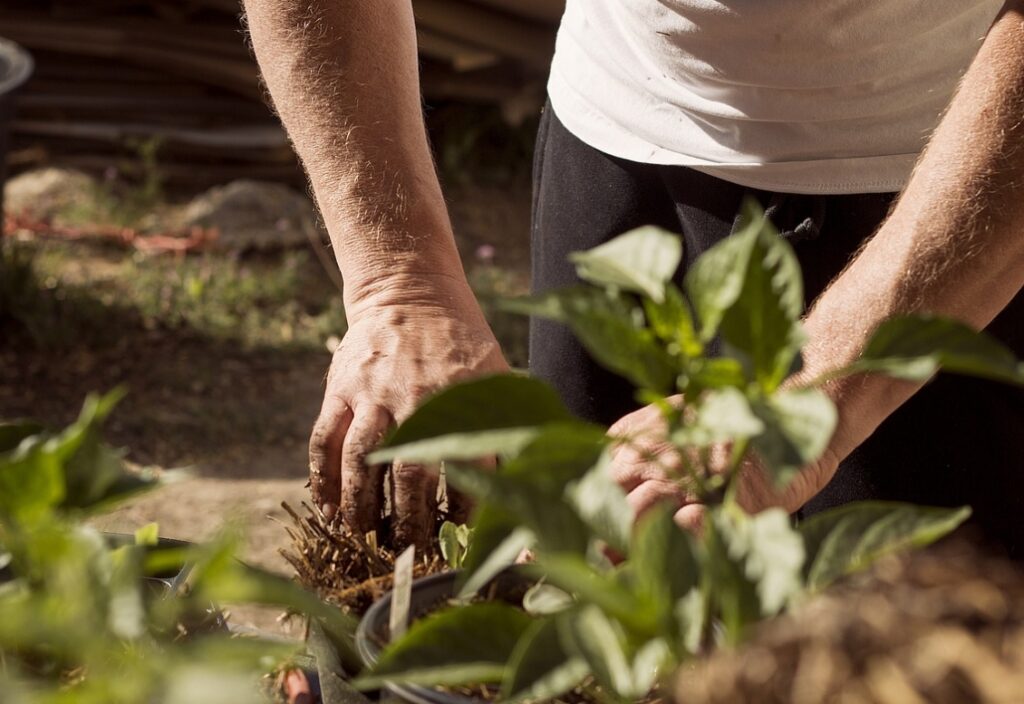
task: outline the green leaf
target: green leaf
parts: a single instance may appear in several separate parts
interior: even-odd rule
[[[595,605],[637,631],[654,633],[659,629],[651,614],[643,610],[643,604],[612,575],[607,575],[597,572],[579,555],[539,553],[535,562],[521,567],[524,571],[575,596],[580,603]]]
[[[321,688],[321,699],[324,704],[371,704],[370,700],[354,688],[349,681],[350,674],[346,670],[331,639],[315,620],[310,626],[306,642],[315,661]]]
[[[676,603],[699,585],[700,573],[692,536],[675,524],[672,510],[662,506],[651,510],[638,523],[630,551],[629,564],[635,578],[635,591],[654,613],[655,620],[670,632],[675,631],[674,622]]]
[[[569,593],[552,585],[540,582],[530,588],[523,597],[523,609],[533,616],[548,616],[563,612],[574,605],[575,601]]]
[[[954,509],[922,507],[909,504],[882,502],[863,502],[850,504],[815,515],[803,522],[799,528],[808,557],[805,570],[808,587],[815,590],[822,589],[844,575],[866,568],[882,556],[908,548],[924,546],[948,534],[964,522],[971,515],[968,507]]]
[[[549,618],[536,621],[519,641],[509,660],[502,688],[502,701],[547,701],[558,697],[574,689],[590,674],[590,669],[583,659],[567,653],[562,645],[558,618]]]
[[[610,452],[605,451],[598,463],[580,479],[566,487],[565,496],[567,502],[596,536],[616,550],[624,553],[628,548],[635,515],[622,489],[612,477]]]
[[[650,329],[644,327],[643,311],[631,301],[599,290],[576,288],[508,302],[504,307],[512,311],[560,321],[568,324],[580,342],[597,362],[607,369],[626,378],[638,387],[665,393],[671,390],[677,373],[676,362]]]
[[[664,638],[655,638],[644,643],[634,657],[632,665],[633,675],[633,688],[636,693],[635,697],[639,698],[649,693],[657,682],[659,676],[675,664],[669,644]]]
[[[1024,386],[1024,367],[1011,350],[985,332],[978,332],[958,321],[932,316],[903,316],[893,318],[881,324],[871,338],[860,360],[844,372],[871,371],[913,381],[925,381],[940,369]]]
[[[818,389],[796,389],[776,393],[763,402],[754,406],[754,411],[764,423],[765,431],[752,439],[752,445],[777,485],[782,486],[791,480],[800,470],[821,457],[828,445],[838,421],[837,410],[828,396]]]
[[[538,431],[536,427],[526,427],[462,433],[451,433],[428,439],[406,443],[378,450],[367,456],[367,464],[379,464],[397,460],[416,463],[433,464],[444,461],[471,461],[491,456],[517,453],[536,438]]]
[[[507,562],[503,561],[504,551],[495,557],[501,547],[519,526],[518,521],[498,504],[485,501],[478,501],[471,522],[473,533],[473,539],[464,558],[460,575],[460,598],[474,593],[495,574],[515,560],[519,552]],[[489,564],[491,573],[481,577],[479,583],[474,583],[474,576],[479,571],[484,571]]]
[[[741,214],[737,233],[707,252],[694,265],[686,280],[687,290],[702,322],[701,335],[706,341],[719,332],[729,348],[738,352],[749,361],[753,377],[765,391],[773,391],[791,371],[803,338],[799,322],[803,307],[803,283],[798,261],[791,247],[777,232],[754,201],[748,199]]]
[[[154,521],[143,526],[135,531],[134,536],[136,545],[145,546],[154,546],[158,544],[159,540],[159,525]]]
[[[727,387],[709,392],[697,402],[695,421],[679,430],[673,436],[674,443],[700,447],[705,447],[723,441],[735,441],[756,437],[765,431],[765,424],[754,412],[747,397],[739,390]]]
[[[608,286],[645,295],[658,303],[665,299],[665,285],[675,273],[682,257],[682,241],[680,236],[653,226],[646,226],[627,232],[591,250],[571,254],[570,259],[576,266],[578,275],[584,280],[602,286]]]
[[[720,536],[731,560],[742,567],[743,574],[756,588],[763,615],[775,615],[801,591],[803,584],[802,573],[805,557],[805,550],[803,538],[792,525],[790,517],[784,510],[775,508],[764,511],[754,516],[749,516],[737,509],[714,512],[715,530]]]
[[[559,620],[561,640],[572,653],[586,662],[598,682],[611,692],[624,699],[632,699],[644,693],[636,691],[632,668],[627,655],[627,648],[624,635],[620,627],[595,605],[584,605],[568,618]]]
[[[489,473],[476,468],[465,468],[449,464],[446,475],[452,486],[464,493],[486,502],[500,505],[518,523],[530,529],[540,545],[552,550],[584,553],[589,543],[589,532],[579,517],[573,512],[565,509],[560,495],[547,492],[535,484],[500,473]]]
[[[439,611],[413,623],[405,636],[387,647],[369,673],[358,678],[353,685],[362,690],[378,688],[386,683],[400,683],[439,686],[453,686],[465,684],[498,683],[503,679],[505,667],[518,643],[533,623],[533,619],[521,610],[503,603],[480,603]]]
[[[445,521],[440,528],[438,537],[440,550],[443,557],[452,569],[457,569],[461,568],[467,550],[469,546],[469,528],[465,525],[457,525],[450,521]]]
[[[517,527],[491,552],[487,556],[477,568],[471,572],[459,592],[459,597],[467,597],[477,592],[504,570],[514,564],[523,551],[533,546],[536,541],[536,537],[532,531],[524,527]]]
[[[679,353],[688,358],[698,357],[703,351],[703,345],[697,333],[689,306],[679,289],[671,283],[665,286],[665,300],[659,303],[649,298],[643,300],[644,310],[651,329],[661,340],[676,347]]]
[[[43,433],[45,429],[40,425],[31,421],[0,422],[0,453],[5,453],[15,449],[23,440],[33,435],[37,435]]]
[[[64,499],[64,481],[62,464],[50,441],[46,441],[44,436],[32,436],[24,441],[13,451],[0,455],[0,516],[10,517],[19,522],[33,522],[45,515]]]
[[[444,390],[429,399],[395,430],[382,449],[370,455],[367,462],[377,464],[400,457],[407,460],[432,461],[443,459],[473,459],[490,454],[517,450],[532,438],[534,427],[550,423],[572,421],[572,417],[554,390],[541,381],[518,375],[509,374],[492,376],[461,383]]]

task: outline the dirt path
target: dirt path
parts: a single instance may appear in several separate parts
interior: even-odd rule
[[[207,539],[229,520],[239,524],[247,537],[243,560],[289,575],[289,568],[277,552],[289,542],[283,527],[272,520],[287,518],[280,506],[282,500],[296,506],[307,497],[307,436],[320,404],[323,378],[330,358],[326,350],[246,349],[181,330],[147,331],[113,312],[109,320],[111,344],[43,352],[0,328],[0,418],[32,417],[59,428],[74,418],[86,394],[123,385],[129,392],[107,423],[106,434],[111,443],[126,448],[128,461],[142,465],[187,469],[187,479],[140,498],[94,521],[101,529],[128,533],[154,520],[164,536],[195,541]],[[233,621],[276,630],[275,613],[236,609]]]

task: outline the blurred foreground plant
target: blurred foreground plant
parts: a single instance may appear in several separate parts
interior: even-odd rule
[[[497,684],[505,700],[546,700],[586,685],[598,701],[641,699],[680,663],[720,643],[737,644],[754,622],[777,613],[889,552],[934,541],[966,520],[970,509],[940,509],[888,503],[852,504],[814,517],[796,528],[782,508],[747,515],[736,500],[737,472],[752,453],[780,488],[824,451],[836,424],[836,409],[818,388],[789,388],[782,383],[799,367],[803,305],[802,278],[795,255],[756,206],[747,205],[736,234],[700,257],[679,289],[671,280],[682,257],[680,238],[652,227],[634,231],[573,258],[581,278],[592,284],[511,303],[517,311],[566,322],[597,361],[633,382],[643,403],[659,405],[682,466],[673,476],[708,507],[701,538],[678,529],[668,508],[651,510],[637,524],[623,492],[608,473],[614,443],[603,428],[574,419],[549,387],[521,376],[498,376],[457,385],[428,400],[369,461],[445,462],[448,481],[478,500],[462,595],[467,598],[529,548],[537,559],[528,569],[539,581],[538,592],[525,604],[530,614],[504,604],[460,604],[426,617],[386,649],[376,667],[358,683],[371,688],[386,682],[434,685]],[[855,367],[835,371],[829,378],[870,370],[922,382],[941,368],[1024,384],[1020,363],[1001,344],[954,321],[908,316],[882,324]],[[469,463],[488,454],[504,459],[498,473],[482,473]],[[725,446],[731,454],[725,472],[712,466],[712,453]],[[710,356],[709,345],[720,338],[725,355]],[[673,393],[685,396],[685,409],[666,401]],[[625,561],[611,562],[608,547]],[[453,635],[479,632],[479,639]]]
[[[285,578],[245,566],[233,557],[239,538],[228,530],[209,544],[195,547],[158,542],[155,524],[139,530],[132,540],[102,534],[82,523],[84,518],[138,493],[158,487],[169,477],[125,471],[120,454],[101,442],[100,426],[120,397],[119,392],[88,398],[77,421],[60,433],[51,433],[30,422],[0,424],[0,700],[14,704],[61,702],[116,704],[267,701],[259,686],[260,676],[297,655],[297,647],[261,639],[231,637],[212,603],[248,603],[273,605],[310,615],[316,630],[325,633],[339,665],[355,671],[358,661],[351,647],[352,622]],[[187,580],[156,581],[152,577],[186,574]]]

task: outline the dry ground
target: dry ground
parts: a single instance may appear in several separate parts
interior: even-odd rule
[[[328,337],[344,334],[344,318],[338,293],[308,251],[256,256],[143,257],[105,244],[34,242],[19,243],[20,254],[31,261],[31,279],[12,292],[0,286],[0,418],[32,417],[56,427],[72,420],[86,394],[124,385],[129,393],[107,424],[108,440],[126,449],[129,462],[189,470],[188,479],[136,500],[95,522],[108,531],[130,531],[152,520],[159,523],[163,536],[202,541],[231,519],[241,523],[248,537],[244,560],[287,574],[288,567],[278,553],[288,539],[282,527],[271,519],[283,520],[282,500],[297,506],[306,497],[307,437],[321,400],[324,378],[329,362]],[[460,243],[472,281],[483,299],[523,291],[526,284],[523,200],[478,209],[462,207],[465,236]],[[492,312],[492,320],[514,363],[524,364],[525,325]],[[233,614],[236,621],[274,629],[274,615],[247,610]],[[503,227],[519,233],[488,248],[487,231]],[[494,222],[503,207],[511,221]]]

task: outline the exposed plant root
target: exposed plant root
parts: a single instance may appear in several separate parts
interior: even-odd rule
[[[306,515],[302,516],[286,503],[281,505],[291,518],[293,524],[284,526],[291,539],[291,547],[280,550],[281,555],[294,567],[299,583],[314,591],[324,600],[360,616],[378,599],[391,589],[396,553],[391,549],[385,521],[382,537],[373,532],[362,536],[352,532],[337,519],[328,521],[320,510],[302,502]],[[418,553],[413,576],[418,577],[442,571],[447,567],[434,544],[427,551]]]

